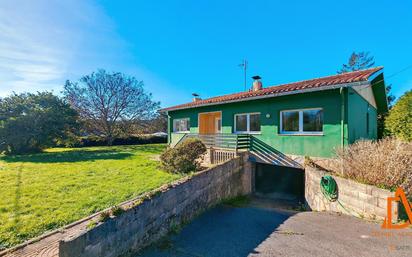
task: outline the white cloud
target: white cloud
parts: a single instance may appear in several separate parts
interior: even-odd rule
[[[179,99],[179,87],[174,87],[155,73],[146,69],[142,65],[136,64],[134,57],[128,49],[129,43],[124,41],[116,32],[115,23],[94,0],[0,0],[0,97],[8,95],[13,92],[52,90],[56,93],[60,92],[66,79],[77,80],[83,75],[88,74],[99,68],[104,68],[110,71],[120,71],[144,81],[147,89],[153,93],[155,100],[161,100],[163,106],[171,105],[174,99]]]
[[[0,4],[0,95],[4,96],[13,92],[47,90],[54,89],[59,92],[66,78],[76,79],[80,76],[108,63],[114,63],[120,60],[113,60],[126,55],[125,42],[115,33],[112,21],[104,13],[99,6],[90,1],[78,0],[51,1],[47,0],[2,0]]]

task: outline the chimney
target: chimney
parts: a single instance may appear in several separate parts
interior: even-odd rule
[[[193,98],[193,102],[197,102],[203,99],[200,98],[200,95],[196,93],[192,93]]]
[[[255,81],[253,81],[252,91],[258,91],[262,89],[262,85],[261,78],[260,76],[254,76],[251,78]]]

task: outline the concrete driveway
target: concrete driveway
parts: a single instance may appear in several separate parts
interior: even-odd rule
[[[379,224],[369,222],[352,217],[336,214],[313,212],[298,212],[281,210],[253,203],[247,206],[240,208],[225,206],[219,206],[208,211],[183,228],[179,233],[172,235],[140,253],[136,256],[150,257],[175,256],[191,257],[196,256],[214,257],[255,256],[372,256],[412,256],[412,229],[394,231],[382,230]]]

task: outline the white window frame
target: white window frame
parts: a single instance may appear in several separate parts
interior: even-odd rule
[[[321,110],[323,113],[323,108],[306,108],[304,109],[300,109],[284,110],[280,111],[280,133],[278,134],[287,135],[322,135],[324,134],[323,129],[323,121],[322,124],[322,131],[303,131],[303,111],[312,110]],[[285,112],[298,112],[299,114],[299,131],[283,131],[283,115],[281,115]]]
[[[238,113],[234,115],[234,133],[237,134],[260,134],[261,132],[261,130],[257,131],[250,131],[250,115],[257,114],[261,115],[261,113],[259,112],[252,112],[250,113]],[[236,120],[236,116],[246,115],[247,130],[245,131],[237,131],[236,128],[237,127]],[[260,123],[260,120],[259,121]]]
[[[215,120],[215,132],[218,133],[222,133],[222,117],[216,117]],[[220,120],[220,130],[218,130],[219,124],[218,120],[219,122]]]
[[[173,128],[171,129],[173,129],[173,133],[190,133],[190,122],[190,118],[186,117],[188,118],[183,118],[173,119],[173,125],[172,123]],[[182,120],[186,120],[188,121],[189,129],[189,130],[181,131],[177,131],[175,130],[176,126],[175,127],[175,122],[180,121]]]

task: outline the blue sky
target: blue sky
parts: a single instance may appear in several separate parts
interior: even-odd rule
[[[249,61],[248,77],[256,75],[263,77],[264,86],[279,84],[334,74],[348,58],[352,51],[368,51],[375,56],[376,65],[385,66],[386,77],[410,67],[404,71],[387,79],[387,83],[393,84],[393,92],[397,97],[412,87],[412,21],[410,17],[412,2],[404,0],[390,1],[196,1],[56,0],[1,0],[0,5],[0,97],[14,92],[49,90],[59,93],[66,79],[77,80],[81,76],[101,68],[113,71],[120,71],[144,80],[146,89],[153,93],[154,98],[166,106],[190,101],[192,92],[197,92],[204,98],[243,90],[243,74],[238,65],[244,57]]]

